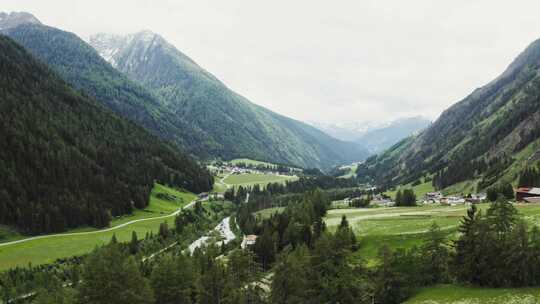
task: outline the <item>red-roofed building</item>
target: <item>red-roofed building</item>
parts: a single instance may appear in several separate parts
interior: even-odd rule
[[[540,200],[540,188],[528,187],[522,187],[517,189],[516,190],[516,199],[517,201],[521,201],[534,202]]]

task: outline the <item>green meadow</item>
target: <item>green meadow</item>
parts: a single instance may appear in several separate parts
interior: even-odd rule
[[[12,267],[28,265],[30,263],[34,265],[54,262],[57,259],[86,254],[96,247],[108,243],[114,234],[120,242],[130,241],[133,230],[141,238],[150,232],[157,233],[160,224],[166,221],[171,227],[174,223],[173,212],[189,203],[196,198],[195,194],[180,191],[156,184],[151,194],[149,205],[143,210],[137,210],[132,215],[128,215],[114,219],[111,223],[111,228],[136,220],[142,220],[110,231],[91,228],[80,228],[60,234],[47,236],[23,242],[2,246],[0,243],[0,270],[4,270]],[[167,195],[173,200],[163,199]]]

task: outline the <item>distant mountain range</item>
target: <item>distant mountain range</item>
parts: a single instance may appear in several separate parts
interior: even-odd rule
[[[359,169],[359,176],[382,185],[405,184],[422,178],[433,179],[433,183],[438,189],[460,184],[462,189],[485,189],[502,181],[511,182],[516,180],[521,169],[538,161],[536,155],[540,148],[540,39],[528,46],[509,66],[504,73],[486,85],[476,90],[464,99],[443,112],[437,120],[420,134],[407,138],[383,153],[368,159]]]
[[[381,152],[395,144],[401,140],[418,132],[430,125],[431,121],[429,119],[419,116],[413,117],[403,118],[392,121],[380,123],[352,122],[337,124],[328,124],[316,122],[310,123],[314,126],[334,137],[342,140],[355,142],[367,149],[372,154]]]

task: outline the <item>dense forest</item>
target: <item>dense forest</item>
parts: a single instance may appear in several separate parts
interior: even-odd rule
[[[119,115],[135,122],[161,138],[175,143],[182,148],[200,156],[205,156],[207,152],[212,150],[212,144],[206,141],[203,134],[193,126],[178,118],[175,114],[164,107],[158,97],[142,86],[131,80],[108,64],[91,46],[74,34],[41,24],[24,24],[2,31],[23,46],[39,59],[55,71],[64,80],[76,89],[80,90],[91,96]]]
[[[41,233],[56,232],[82,225],[101,227],[107,226],[111,216],[129,213],[135,208],[142,208],[147,205],[149,194],[155,181],[181,187],[194,192],[208,191],[212,186],[213,178],[192,159],[157,139],[136,125],[118,117],[91,98],[77,93],[45,66],[33,58],[27,51],[5,36],[0,36],[0,140],[4,148],[0,150],[0,223],[15,226],[21,231],[27,233]]]

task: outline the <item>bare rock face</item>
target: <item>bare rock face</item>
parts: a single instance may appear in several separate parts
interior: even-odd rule
[[[29,13],[25,12],[15,12],[9,13],[0,12],[0,30],[2,30],[16,27],[22,24],[42,24],[36,17]]]

